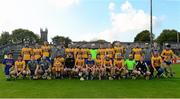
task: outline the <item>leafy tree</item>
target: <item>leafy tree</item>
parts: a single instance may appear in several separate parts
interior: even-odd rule
[[[178,32],[180,36],[180,33],[177,31],[173,29],[173,30],[166,29],[164,30],[163,30],[156,40],[158,43],[163,44],[165,42],[177,42],[177,34]],[[180,37],[179,36],[179,38],[180,38]]]
[[[62,44],[66,45],[65,46],[65,47],[69,47],[67,46],[73,41],[68,37],[60,36],[56,36],[52,38],[52,42],[57,45]]]
[[[12,38],[13,42],[20,42],[25,43],[27,41],[30,43],[34,43],[38,41],[40,39],[38,35],[37,35],[33,32],[29,30],[25,29],[16,29],[12,31]]]
[[[2,32],[0,38],[0,44],[2,45],[7,44],[12,42],[11,38],[11,34],[10,36],[9,32]]]
[[[134,42],[150,42],[150,32],[147,30],[145,30],[137,34],[135,38],[134,37]],[[153,34],[153,38],[154,40],[154,36]]]

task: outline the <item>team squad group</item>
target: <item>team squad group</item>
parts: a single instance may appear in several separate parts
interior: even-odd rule
[[[147,80],[156,78],[160,79],[162,77],[173,77],[175,73],[173,72],[172,67],[172,59],[177,57],[171,49],[170,45],[166,45],[166,48],[161,51],[155,42],[152,48],[147,42],[144,46],[144,48],[142,48],[137,45],[133,47],[126,47],[119,43],[113,45],[109,44],[108,47],[100,46],[99,50],[92,47],[95,46],[92,44],[91,48],[66,48],[63,46],[51,46],[48,42],[44,42],[43,46],[36,44],[34,48],[30,48],[27,44],[21,51],[21,54],[19,55],[17,60],[13,60],[13,53],[9,52],[7,54],[2,62],[5,66],[4,70],[7,80],[24,79],[66,79],[64,78],[72,79],[77,78],[81,80],[90,80],[97,79],[102,80],[107,79],[111,80],[116,79],[134,79],[143,78]]]

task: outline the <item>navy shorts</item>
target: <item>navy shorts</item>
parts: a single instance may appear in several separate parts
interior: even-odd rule
[[[167,64],[165,65],[171,65],[173,63],[170,61],[163,61]]]
[[[151,61],[149,60],[145,60],[146,64],[149,66],[151,66]]]
[[[10,68],[13,66],[5,66],[5,70],[4,68],[5,75],[9,75],[10,73]]]

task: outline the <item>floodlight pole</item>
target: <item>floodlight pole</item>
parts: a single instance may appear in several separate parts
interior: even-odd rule
[[[150,44],[152,48],[153,42],[153,29],[152,16],[152,0],[150,0]]]

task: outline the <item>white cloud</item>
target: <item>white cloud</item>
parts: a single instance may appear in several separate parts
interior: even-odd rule
[[[135,9],[130,2],[127,1],[121,5],[120,8],[120,12],[115,12],[112,10],[111,9],[112,3],[109,4],[109,6],[111,17],[111,21],[112,27],[108,29],[107,28],[104,32],[100,32],[99,34],[101,38],[102,37],[107,40],[114,41],[114,40],[127,41],[133,41],[134,38],[137,33],[142,31],[143,30],[148,29],[149,31],[150,21],[150,17],[149,13],[145,13],[143,10],[139,9]],[[159,26],[160,22],[158,20],[160,19],[155,16],[153,16],[153,24],[155,28]],[[115,6],[114,4],[113,6]],[[108,32],[110,33],[107,33]]]
[[[109,5],[109,10],[114,10],[115,6],[115,5],[112,1]]]
[[[51,3],[50,4],[57,6],[55,7],[64,8],[74,5],[75,5],[79,3],[79,0],[47,0]]]
[[[58,23],[59,21],[62,22],[63,20],[62,18],[58,18],[57,20],[57,17],[63,14],[63,12],[62,10],[77,4],[79,3],[79,0],[0,0],[0,34],[2,31],[6,31],[10,32],[15,29],[19,28],[23,28],[31,30],[36,33],[39,34],[40,27],[45,28],[47,27],[49,30],[49,41],[51,41],[51,38],[56,35],[57,35],[60,25],[63,25]]]

